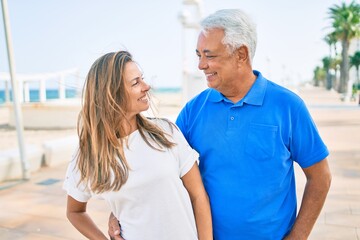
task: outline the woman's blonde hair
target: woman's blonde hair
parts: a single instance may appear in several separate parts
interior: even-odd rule
[[[127,94],[124,83],[124,73],[126,63],[133,62],[131,54],[126,51],[119,51],[106,54],[95,61],[91,67],[87,76],[83,90],[83,100],[82,109],[79,115],[78,121],[79,149],[77,156],[77,165],[81,175],[80,181],[89,185],[91,190],[96,193],[100,193],[111,190],[118,191],[127,180],[130,167],[124,155],[124,148],[128,144],[122,140],[127,134],[124,126],[129,123],[125,116],[127,112]],[[170,148],[176,144],[168,140],[164,131],[155,124],[140,114],[136,114],[136,119],[137,127],[140,134],[149,146],[153,148],[161,151],[165,148]]]

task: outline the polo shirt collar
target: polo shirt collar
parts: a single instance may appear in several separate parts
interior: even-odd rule
[[[255,71],[253,71],[257,78],[253,85],[250,89],[249,91],[243,99],[239,101],[236,105],[243,105],[243,103],[245,103],[253,105],[262,105],[266,90],[267,82],[267,81],[262,75],[259,71],[253,70]],[[209,96],[209,100],[213,102],[219,102],[224,101],[229,102],[229,100],[222,94],[216,90],[214,89],[210,89]]]

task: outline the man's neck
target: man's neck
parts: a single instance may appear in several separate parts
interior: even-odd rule
[[[247,74],[244,76],[242,76],[237,85],[232,88],[227,92],[222,92],[223,95],[234,103],[236,103],[245,97],[248,92],[249,91],[256,80],[257,76],[251,71],[251,73]]]

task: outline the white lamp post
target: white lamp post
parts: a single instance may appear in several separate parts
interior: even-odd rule
[[[200,28],[199,23],[202,17],[202,0],[183,0],[183,10],[179,15],[179,19],[182,24],[183,29],[182,44],[182,53],[183,59],[182,74],[182,78],[183,101],[186,102],[206,88],[206,82],[200,72],[196,70],[197,63],[195,60],[195,49],[188,51],[188,46],[195,46],[197,34],[198,35]],[[188,56],[190,53],[193,57]]]
[[[22,169],[22,174],[24,181],[30,178],[29,164],[27,160],[24,142],[23,131],[22,113],[20,108],[19,95],[15,72],[15,67],[13,59],[12,45],[10,29],[10,26],[8,18],[8,13],[7,0],[1,0],[2,5],[3,19],[6,38],[9,65],[11,82],[15,117],[16,121],[16,125],[19,147],[20,154]]]

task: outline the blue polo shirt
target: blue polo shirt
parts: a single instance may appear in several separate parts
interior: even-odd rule
[[[214,239],[219,240],[246,239],[282,239],[291,228],[295,220],[297,208],[294,170],[293,161],[297,162],[302,168],[308,167],[327,157],[329,152],[320,137],[317,129],[303,101],[294,93],[266,79],[258,71],[253,72],[258,76],[255,82],[245,97],[237,103],[233,103],[216,90],[212,89],[207,89],[188,102],[179,115],[176,123],[191,146],[200,153],[199,166],[204,184],[209,196],[212,212],[214,231]]]

